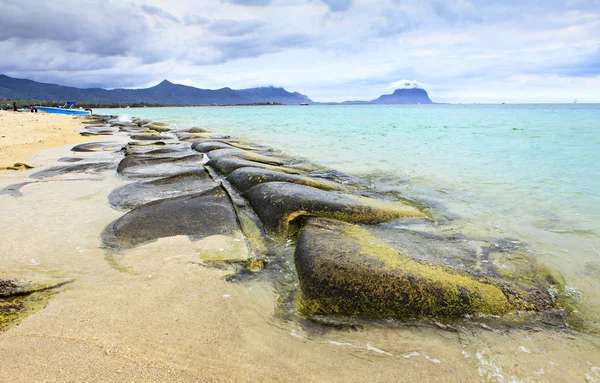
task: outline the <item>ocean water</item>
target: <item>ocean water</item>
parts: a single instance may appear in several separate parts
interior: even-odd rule
[[[517,238],[528,243],[540,261],[556,270],[576,294],[581,294],[582,306],[588,308],[593,321],[600,322],[600,288],[597,283],[600,273],[600,104],[572,104],[568,105],[408,105],[386,106],[311,106],[154,108],[97,110],[96,113],[134,116],[167,122],[181,128],[196,126],[267,145],[284,152],[362,178],[379,190],[395,190],[431,204],[452,222],[452,229],[470,234]]]

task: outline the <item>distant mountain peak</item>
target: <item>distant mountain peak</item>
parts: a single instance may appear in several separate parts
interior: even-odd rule
[[[166,79],[164,80],[155,86],[170,86],[177,85],[173,83]]]
[[[429,104],[433,103],[429,97],[426,90],[418,87],[413,87],[411,88],[404,88],[396,89],[392,94],[388,95],[383,95],[376,99],[371,102],[381,104]]]
[[[226,105],[272,103],[287,104],[298,104],[303,102],[304,98],[296,94],[288,92],[283,88],[267,87],[236,90],[227,87],[217,90],[203,89],[185,85],[175,84],[166,79],[153,87],[140,89],[119,89],[107,90],[98,88],[88,89],[83,89],[50,84],[46,84],[24,79],[16,79],[0,74],[0,99],[66,100],[76,100],[82,102],[113,103],[131,104],[136,103],[145,103],[165,105]]]

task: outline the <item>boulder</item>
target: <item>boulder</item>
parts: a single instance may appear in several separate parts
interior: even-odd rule
[[[157,133],[149,133],[147,134],[132,134],[130,137],[131,139],[141,141],[158,141],[171,139],[174,137],[162,135]]]
[[[91,142],[77,145],[72,148],[71,151],[78,152],[114,152],[119,151],[123,149],[123,144],[116,142],[110,142],[107,141],[103,142]]]
[[[234,148],[233,146],[227,143],[219,141],[197,141],[192,144],[192,149],[196,151],[202,153],[206,153],[218,149],[227,149]]]
[[[196,141],[192,143],[192,149],[193,149],[199,152],[204,153],[217,149],[223,149],[236,148],[244,150],[249,150],[253,151],[264,150],[264,148],[253,146],[244,145],[236,141],[232,140],[218,140],[212,139],[210,140],[206,140]]]
[[[126,157],[118,164],[117,172],[128,177],[166,177],[186,172],[192,170],[197,170],[202,168],[203,160],[201,156],[194,154],[193,155],[170,157],[131,156]]]
[[[313,187],[324,190],[341,190],[345,187],[337,183],[326,180],[285,173],[265,169],[250,167],[243,167],[235,170],[226,178],[236,189],[242,193],[259,184],[269,182],[286,182]]]
[[[268,232],[281,236],[287,236],[290,223],[297,218],[303,216],[315,216],[332,218],[349,222],[374,224],[399,218],[424,216],[421,212],[415,208],[399,202],[391,202],[346,194],[330,192],[307,186],[283,182],[270,182],[257,185],[247,190],[244,194],[259,217]]]
[[[251,167],[260,168],[289,173],[296,174],[302,173],[302,170],[287,167],[277,166],[255,162],[237,158],[221,158],[223,159],[211,160],[206,164],[216,169],[219,172],[224,175],[228,175],[235,170],[240,168],[247,167]]]
[[[263,155],[255,152],[233,148],[227,149],[219,149],[213,150],[207,153],[208,158],[212,161],[218,161],[224,159],[241,159],[249,161],[257,162],[270,165],[279,166],[283,165],[284,163],[282,160],[277,158]]]
[[[458,272],[439,266],[420,262],[400,253],[388,244],[371,236],[368,231],[358,226],[326,219],[315,218],[308,221],[301,230],[297,243],[295,257],[302,293],[298,307],[306,315],[327,315],[362,316],[380,318],[398,318],[433,317],[443,319],[457,318],[469,314],[483,314],[500,315],[523,308],[521,302],[510,300],[501,289],[491,281]]]
[[[196,241],[213,235],[236,236],[242,236],[234,209],[225,191],[220,186],[199,193],[155,201],[141,206],[129,212],[109,225],[102,234],[103,242],[108,246],[114,248],[130,248],[156,239],[180,235],[186,235],[192,240]]]
[[[164,178],[136,182],[125,185],[112,191],[108,197],[110,205],[119,209],[125,209],[134,208],[147,203],[161,199],[171,198],[188,194],[195,194],[203,190],[216,187],[216,184],[208,175],[204,169],[200,169]]]

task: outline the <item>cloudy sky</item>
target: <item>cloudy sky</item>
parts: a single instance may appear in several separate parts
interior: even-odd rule
[[[439,102],[556,102],[600,102],[600,0],[191,0],[29,0],[0,0],[0,73],[15,77],[79,87],[148,87],[166,79],[176,83],[214,89],[228,86],[235,89],[271,85],[307,93],[315,101],[369,100],[392,91],[406,80],[415,81],[427,89],[432,99]]]

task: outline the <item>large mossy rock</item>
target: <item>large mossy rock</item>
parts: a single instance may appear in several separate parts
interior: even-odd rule
[[[313,187],[324,190],[342,190],[345,188],[338,183],[322,179],[308,177],[280,172],[264,169],[250,167],[238,168],[230,174],[227,179],[236,189],[242,193],[259,184],[270,182],[286,182]]]
[[[102,234],[103,241],[107,246],[115,248],[130,248],[156,239],[180,235],[187,235],[193,240],[199,240],[206,237],[218,235],[242,237],[234,209],[225,191],[219,186],[200,193],[156,201],[141,206],[129,212],[109,225]]]
[[[249,189],[243,194],[248,200],[268,232],[281,236],[287,236],[290,222],[301,216],[316,216],[336,219],[348,222],[374,224],[400,218],[411,217],[419,217],[423,215],[420,211],[415,208],[399,202],[390,202],[357,196],[326,191],[311,187],[284,182],[270,182],[260,184]]]
[[[136,182],[125,185],[112,191],[108,197],[110,205],[119,209],[125,209],[134,208],[139,206],[156,200],[176,197],[188,194],[195,194],[203,190],[209,189],[217,186],[204,169],[201,169],[193,171],[187,172],[164,178]]]
[[[500,315],[521,308],[517,303],[511,301],[498,286],[489,281],[453,271],[443,267],[422,263],[406,256],[391,248],[386,243],[371,236],[368,231],[358,226],[326,219],[316,218],[308,221],[301,230],[296,247],[295,258],[302,294],[298,307],[308,315],[328,315],[333,314],[382,318],[409,318],[418,317],[455,318],[468,314],[478,313]]]

